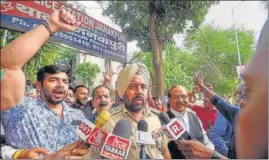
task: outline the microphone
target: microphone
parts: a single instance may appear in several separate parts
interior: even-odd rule
[[[111,159],[127,159],[128,153],[130,149],[131,143],[130,139],[132,131],[132,126],[128,119],[122,119],[118,121],[113,130],[113,134],[109,133],[105,140],[104,144],[101,151],[101,156]]]
[[[190,138],[191,137],[188,132],[187,132],[183,122],[182,121],[177,119],[178,118],[174,118],[170,120],[169,116],[165,112],[161,112],[159,115],[159,116],[161,123],[165,124],[165,125],[161,127],[161,128],[164,133],[168,138],[172,138],[174,140],[178,140],[179,138],[184,140],[184,138],[182,136],[183,134],[188,136],[186,137]]]
[[[91,122],[90,121],[85,119],[85,121],[84,119],[78,127],[77,126],[76,132],[80,139],[89,144],[93,145],[97,147],[101,147],[107,135],[107,133],[97,127]]]
[[[172,139],[173,138],[167,129],[165,125],[169,123],[170,122],[170,118],[167,114],[166,112],[160,112],[158,116],[162,125],[161,129],[159,130],[161,131],[170,139]],[[157,134],[158,137],[160,135],[158,134]],[[155,132],[158,133],[158,132],[159,131]],[[156,136],[156,134],[154,135]]]
[[[145,120],[141,120],[138,122],[136,136],[136,140],[137,144],[140,144],[140,146],[139,159],[151,159],[146,153],[145,149],[145,145],[148,144],[154,144],[154,146],[156,142],[155,141],[153,133],[146,132],[148,131],[148,124]]]
[[[110,119],[111,115],[109,112],[110,111],[105,110],[102,110],[98,115],[96,119],[95,126],[96,124],[96,127],[100,128]]]

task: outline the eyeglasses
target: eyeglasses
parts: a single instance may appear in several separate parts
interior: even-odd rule
[[[182,95],[171,95],[171,98],[174,100],[176,100],[180,98],[184,100],[185,100],[189,97],[186,95],[180,94]]]

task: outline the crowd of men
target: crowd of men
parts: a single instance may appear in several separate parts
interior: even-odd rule
[[[137,123],[141,120],[145,120],[149,124],[147,132],[153,132],[161,128],[163,124],[159,118],[159,114],[165,112],[171,119],[175,118],[183,122],[186,133],[178,140],[170,139],[163,133],[160,138],[156,139],[156,145],[150,145],[146,147],[145,152],[150,159],[181,159],[190,158],[217,159],[228,158],[232,159],[241,158],[268,158],[268,46],[268,22],[266,22],[261,34],[257,49],[243,76],[245,82],[237,86],[235,96],[235,105],[231,104],[228,100],[215,93],[213,84],[204,84],[202,74],[194,76],[194,89],[189,93],[187,88],[179,84],[172,85],[168,91],[168,104],[162,102],[162,97],[158,96],[152,97],[151,92],[152,83],[149,71],[145,65],[138,63],[128,64],[120,71],[117,81],[116,96],[112,97],[111,90],[109,84],[112,74],[104,74],[104,84],[95,87],[92,91],[92,99],[89,100],[90,89],[84,85],[78,85],[73,88],[69,86],[69,82],[65,70],[54,65],[45,66],[39,70],[37,74],[36,91],[39,95],[25,94],[26,84],[25,76],[21,69],[24,64],[31,59],[52,34],[62,31],[75,31],[80,25],[68,11],[56,9],[45,23],[22,35],[3,48],[1,52],[1,69],[5,71],[1,82],[1,121],[5,134],[5,142],[1,142],[1,157],[7,159],[35,159],[39,158],[60,159],[64,158],[69,159],[85,158],[90,159],[101,159],[100,148],[94,146],[90,147],[81,141],[76,133],[76,126],[73,122],[89,120],[94,124],[99,113],[103,110],[108,110],[112,113],[110,118],[101,129],[107,133],[112,133],[117,122],[124,118],[132,124],[131,141],[131,148],[128,154],[128,159],[139,159],[139,146],[136,141]],[[194,96],[198,93],[204,93],[203,105],[196,103]]]

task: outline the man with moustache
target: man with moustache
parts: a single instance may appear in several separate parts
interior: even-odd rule
[[[156,113],[153,112],[152,113],[147,104],[148,95],[149,95],[151,87],[150,73],[145,65],[138,63],[134,63],[126,66],[121,70],[118,77],[117,86],[117,92],[119,97],[122,102],[120,110],[111,115],[111,119],[101,128],[108,133],[112,133],[113,129],[115,125],[119,120],[123,118],[127,118],[131,122],[132,126],[131,143],[131,148],[127,159],[139,159],[139,152],[140,150],[135,137],[137,129],[137,124],[140,120],[144,119],[148,124],[148,132],[152,132],[160,128],[161,124]],[[167,138],[163,135],[156,140],[156,145],[151,145],[146,147],[146,153],[150,158],[155,159],[170,159],[170,155],[169,151],[167,147]],[[96,149],[92,149],[93,158],[100,158],[100,150]]]
[[[82,107],[86,106],[88,99],[89,91],[88,87],[87,87],[84,85],[79,85],[75,87],[74,92],[74,97],[75,101],[73,105],[72,104],[72,108],[84,108]]]
[[[51,153],[45,158],[51,158],[56,159],[67,158],[71,159],[76,158],[80,158],[89,151],[78,141],[79,137],[75,134],[76,126],[72,125],[72,121],[86,119],[82,112],[68,107],[64,101],[68,88],[68,77],[65,70],[53,65],[45,66],[38,71],[37,76],[37,88],[41,93],[40,98],[36,99],[24,97],[25,87],[25,75],[21,69],[23,65],[33,57],[42,46],[54,33],[62,31],[73,31],[78,28],[79,24],[70,13],[62,9],[54,11],[43,24],[22,35],[10,43],[1,50],[1,68],[6,72],[1,82],[1,119],[4,127],[7,145],[19,149],[14,155],[13,159],[20,158],[20,154],[26,149],[37,148],[43,148],[43,152],[36,152],[35,158],[40,158],[38,154]]]
[[[92,101],[92,105],[93,105],[95,109],[91,118],[91,122],[95,123],[96,119],[96,118],[101,111],[104,110],[108,110],[110,109],[112,104],[111,97],[110,89],[107,86],[103,85],[99,85],[93,90],[92,97],[93,97]]]
[[[169,111],[167,113],[170,118],[176,118],[183,122],[187,131],[182,136],[183,139],[187,140],[194,139],[202,143],[212,150],[214,150],[214,146],[212,142],[209,140],[200,120],[196,114],[192,110],[187,107],[189,105],[188,98],[188,93],[185,87],[184,87],[180,85],[174,85],[169,89],[168,94],[168,103],[170,107]],[[174,159],[186,159],[185,155],[183,155],[181,150],[179,150],[175,141],[170,141],[168,145],[169,150],[171,154],[171,158]]]

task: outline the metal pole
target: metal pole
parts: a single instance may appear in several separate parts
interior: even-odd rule
[[[232,11],[233,23],[234,26],[233,26],[235,34],[236,44],[237,50],[237,54],[238,58],[239,66],[241,66],[241,59],[239,47],[238,40],[237,32],[235,28],[235,24],[234,17],[233,9],[230,11]]]

